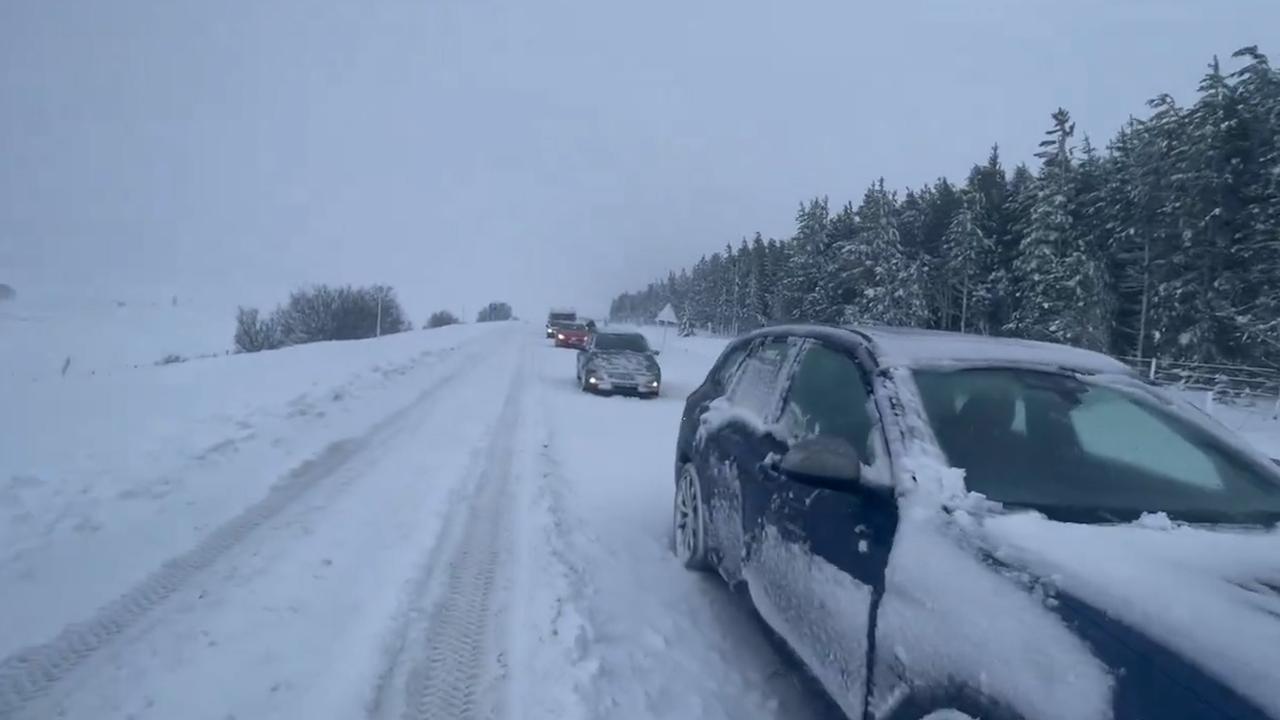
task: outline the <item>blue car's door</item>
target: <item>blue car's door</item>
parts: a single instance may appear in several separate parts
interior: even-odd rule
[[[896,524],[896,507],[888,490],[867,489],[842,492],[803,485],[786,478],[777,471],[777,460],[793,442],[814,435],[832,435],[848,441],[869,466],[884,452],[867,377],[853,357],[815,340],[805,342],[792,371],[785,376],[776,426],[785,440],[760,445],[774,453],[743,475],[747,558],[744,572],[753,600],[768,622],[791,645],[850,717],[861,717],[866,695],[873,608],[883,587],[884,572]]]
[[[704,437],[702,477],[707,478],[707,505],[712,518],[709,543],[717,553],[716,563],[724,577],[733,584],[740,580],[745,548],[744,532],[753,530],[742,523],[744,505],[753,501],[745,495],[759,486],[750,480],[757,467],[771,451],[781,447],[766,425],[775,416],[780,402],[780,381],[797,356],[800,341],[784,337],[764,337],[753,342],[726,382],[727,387],[723,396],[707,407],[702,416]]]

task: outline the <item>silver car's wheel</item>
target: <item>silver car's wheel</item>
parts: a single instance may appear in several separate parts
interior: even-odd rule
[[[706,526],[700,484],[692,464],[687,464],[682,468],[675,494],[673,518],[673,541],[675,554],[689,570],[706,570],[709,566],[706,557]]]

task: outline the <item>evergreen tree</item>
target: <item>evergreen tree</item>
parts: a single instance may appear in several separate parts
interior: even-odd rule
[[[1004,223],[994,240],[995,250],[994,270],[991,281],[996,297],[992,304],[989,326],[1006,333],[1018,308],[1016,273],[1015,263],[1023,240],[1026,235],[1036,196],[1035,177],[1027,166],[1020,164],[1015,169],[1007,184]]]
[[[892,325],[921,326],[928,317],[924,296],[925,277],[921,260],[909,256],[903,247],[896,223],[896,201],[881,179],[867,191],[856,213],[856,230],[852,239],[836,248],[843,285],[853,289],[850,302],[843,308],[843,323],[875,323]]]
[[[1074,343],[1097,350],[1110,351],[1117,303],[1115,296],[1112,268],[1108,260],[1115,253],[1115,242],[1107,230],[1107,220],[1113,198],[1106,194],[1105,171],[1102,160],[1086,134],[1079,149],[1081,158],[1073,177],[1074,188],[1071,206],[1072,230],[1064,260],[1067,276],[1077,278],[1076,296],[1083,304],[1074,310],[1079,316]]]
[[[825,197],[812,199],[808,205],[802,205],[797,214],[797,232],[791,241],[786,273],[782,276],[782,288],[781,317],[786,320],[795,321],[811,319],[822,310],[823,299],[817,293],[821,281],[828,268],[827,258],[829,211],[828,201]]]
[[[1236,311],[1241,343],[1240,354],[1252,363],[1262,364],[1280,348],[1280,260],[1280,72],[1271,68],[1268,59],[1254,47],[1246,47],[1233,54],[1234,58],[1249,61],[1232,75],[1247,143],[1246,151],[1241,158],[1239,187],[1245,204],[1233,252],[1236,262],[1242,267]]]
[[[694,267],[613,299],[611,316],[649,319],[668,301],[692,324],[731,331],[783,320],[882,322],[1042,338],[1128,355],[1177,360],[1234,362],[1280,367],[1280,179],[1280,76],[1256,47],[1235,52],[1238,69],[1228,74],[1215,60],[1202,80],[1194,104],[1181,108],[1166,94],[1151,100],[1147,117],[1129,121],[1100,154],[1086,136],[1076,152],[1069,114],[1058,110],[1040,150],[1038,173],[1021,164],[1006,175],[996,146],[959,187],[945,178],[906,193],[901,202],[881,182],[874,185],[856,208],[847,204],[832,216],[827,199],[818,197],[799,206],[794,237],[780,241],[760,237],[702,259]]]
[[[991,285],[994,246],[983,229],[979,196],[969,194],[944,235],[941,266],[952,294],[958,298],[958,320],[956,329],[962,332],[974,330],[985,334],[988,330],[987,324],[993,292]]]
[[[751,241],[750,249],[747,253],[748,261],[745,309],[746,324],[744,329],[753,329],[767,325],[771,318],[769,259],[768,247],[758,231]]]
[[[968,312],[965,327],[986,334],[1000,329],[1004,321],[998,318],[1002,309],[1003,289],[1016,252],[1016,244],[1006,239],[1010,235],[1008,210],[1009,182],[1000,159],[998,146],[993,146],[986,163],[972,167],[965,185],[966,204],[972,204],[972,215],[976,230],[985,240],[985,256],[978,272],[981,279],[982,303]],[[1011,249],[1006,252],[1001,249],[1007,244]]]
[[[1017,306],[1007,330],[1014,335],[1103,349],[1092,316],[1096,311],[1090,307],[1105,284],[1105,275],[1099,258],[1090,255],[1074,225],[1075,183],[1077,175],[1069,142],[1075,131],[1068,112],[1060,108],[1052,117],[1055,126],[1047,132],[1038,155],[1044,162],[1036,183],[1036,193],[1026,236],[1022,240],[1014,267]]]
[[[1136,212],[1133,227],[1142,255],[1143,291],[1137,348],[1141,356],[1175,357],[1181,328],[1186,322],[1179,281],[1182,259],[1178,250],[1186,236],[1187,201],[1182,189],[1187,138],[1186,114],[1168,95],[1161,95],[1147,103],[1155,111],[1148,120],[1135,124],[1133,143],[1135,156],[1129,186]],[[1122,257],[1119,261],[1126,264],[1128,276],[1134,275],[1133,263]]]
[[[928,325],[935,328],[954,329],[953,318],[958,317],[952,284],[945,275],[944,238],[956,214],[961,208],[963,203],[960,194],[948,180],[941,178],[932,187],[927,197],[925,222],[921,230],[919,250],[908,250],[921,261],[926,280],[924,287],[925,300],[928,306]]]

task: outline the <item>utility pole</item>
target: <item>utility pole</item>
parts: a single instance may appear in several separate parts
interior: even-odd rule
[[[381,337],[382,313],[383,300],[381,295],[378,296],[377,316],[376,337]]]

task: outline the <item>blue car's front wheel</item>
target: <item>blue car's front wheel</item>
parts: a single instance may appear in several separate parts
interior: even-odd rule
[[[695,470],[692,464],[685,464],[681,470],[675,493],[673,512],[673,544],[675,553],[685,567],[692,570],[704,571],[710,568],[707,558],[706,535],[706,522],[700,484]]]

